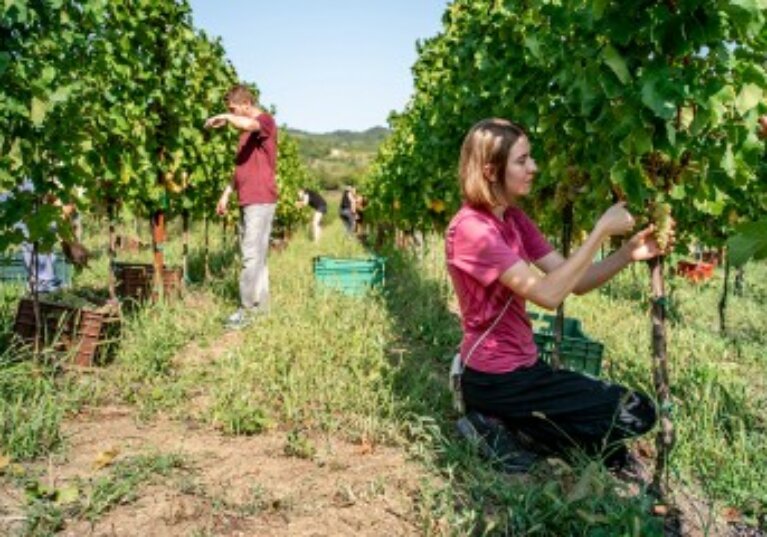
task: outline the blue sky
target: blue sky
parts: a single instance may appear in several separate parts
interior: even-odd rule
[[[311,132],[326,132],[339,129],[362,130],[378,125],[385,125],[390,110],[402,110],[412,93],[412,75],[410,70],[416,58],[415,40],[433,36],[441,30],[441,18],[448,0],[280,0],[269,2],[257,0],[190,0],[195,26],[222,39],[228,55],[242,79],[254,82],[259,86],[263,104],[276,104],[279,123]]]

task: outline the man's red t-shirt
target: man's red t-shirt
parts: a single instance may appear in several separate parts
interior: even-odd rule
[[[277,141],[277,127],[273,117],[266,113],[262,113],[256,118],[261,126],[259,131],[241,133],[235,160],[234,184],[237,192],[240,206],[256,204],[273,204],[277,202],[278,194],[275,177],[276,173]]]

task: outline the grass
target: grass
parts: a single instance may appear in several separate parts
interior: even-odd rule
[[[52,535],[65,528],[65,521],[80,519],[94,521],[104,514],[118,505],[131,503],[137,500],[142,486],[157,481],[159,477],[166,477],[185,466],[183,458],[176,454],[153,453],[129,457],[117,462],[104,473],[91,480],[76,479],[58,488],[43,485],[41,480],[27,474],[16,477],[25,490],[28,499],[22,533],[26,536],[35,536]]]
[[[59,432],[62,421],[86,405],[129,403],[147,420],[159,413],[235,435],[249,435],[276,430],[285,437],[284,453],[309,460],[314,455],[313,435],[328,435],[359,443],[384,443],[403,448],[422,465],[426,474],[414,507],[425,535],[662,535],[662,521],[649,514],[653,499],[642,490],[628,489],[591,460],[543,462],[531,475],[517,479],[498,474],[453,434],[454,418],[446,383],[448,362],[461,338],[453,294],[444,268],[441,239],[429,237],[423,249],[412,254],[388,250],[386,288],[364,297],[348,297],[316,288],[311,271],[311,258],[316,255],[356,256],[368,254],[360,244],[344,236],[339,222],[332,218],[320,243],[312,243],[299,231],[288,249],[269,258],[273,300],[271,315],[258,319],[252,329],[226,334],[220,322],[236,305],[238,265],[233,240],[220,241],[218,226],[212,230],[212,281],[204,282],[201,250],[193,248],[190,257],[190,284],[184,300],[145,306],[125,314],[121,343],[112,363],[91,375],[77,375],[55,365],[30,360],[26,351],[9,347],[0,359],[0,453],[24,462],[67,447]],[[717,509],[734,506],[750,524],[763,524],[767,502],[767,427],[765,421],[767,365],[763,350],[767,332],[767,266],[748,265],[744,295],[730,297],[727,335],[719,334],[716,308],[722,281],[721,268],[712,282],[696,286],[680,279],[669,280],[672,303],[669,340],[677,444],[671,461],[674,488],[700,497]],[[649,351],[648,277],[639,265],[599,292],[568,300],[567,313],[582,320],[586,332],[606,345],[603,375],[652,394]],[[0,285],[0,341],[8,342],[18,289]],[[77,286],[104,285],[107,261],[101,253],[91,269],[77,276]],[[72,513],[37,507],[43,528]],[[100,498],[114,497],[106,483],[104,496],[93,496],[87,516],[96,519],[105,509]],[[179,240],[165,248],[169,264],[181,262]],[[161,467],[141,463],[148,473],[125,469],[131,475],[163,473]],[[150,261],[149,252],[123,256],[124,260]],[[193,244],[202,244],[199,227],[193,234]],[[128,483],[125,475],[114,482]]]

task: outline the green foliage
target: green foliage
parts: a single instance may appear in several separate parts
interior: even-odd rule
[[[287,129],[291,136],[295,138],[299,146],[299,154],[305,161],[310,162],[314,160],[331,157],[334,149],[338,151],[359,154],[375,153],[379,145],[389,134],[388,129],[381,127],[374,127],[361,132],[347,131],[343,130],[320,134],[315,134],[293,129]]]
[[[54,9],[26,2],[6,2],[0,9],[0,32],[3,37],[0,47],[0,85],[3,89],[3,97],[0,103],[0,122],[4,126],[0,138],[0,192],[12,191],[25,177],[33,183],[35,192],[16,196],[12,204],[6,202],[0,211],[0,250],[5,250],[10,243],[20,241],[22,236],[11,228],[17,222],[23,221],[28,227],[30,240],[37,242],[43,250],[49,249],[56,240],[50,226],[62,218],[56,211],[39,211],[44,198],[53,193],[65,201],[71,200],[80,176],[90,177],[83,158],[83,146],[89,145],[87,130],[88,118],[80,112],[84,96],[94,83],[93,73],[81,71],[82,65],[88,65],[90,50],[89,38],[97,33],[102,21],[102,2],[95,0],[64,0]]]
[[[298,189],[309,185],[309,177],[305,166],[299,156],[298,146],[295,139],[288,133],[286,128],[279,133],[278,143],[277,179],[280,195],[276,210],[275,221],[275,228],[289,232],[301,223],[307,220],[307,212],[296,206],[295,203],[298,199]]]
[[[88,482],[77,478],[58,488],[45,484],[31,476],[21,475],[28,501],[24,531],[24,535],[36,536],[51,535],[64,527],[65,517],[72,519],[85,519],[94,522],[104,514],[115,507],[133,502],[138,498],[142,485],[158,481],[158,477],[166,477],[185,466],[183,458],[176,454],[148,454],[128,457],[117,462],[105,473]]]
[[[294,429],[288,433],[286,443],[283,450],[287,456],[310,460],[313,459],[317,452],[317,448],[308,436],[301,430]]]
[[[0,358],[0,453],[19,459],[29,459],[46,453],[59,446],[62,440],[60,426],[65,410],[62,400],[58,397],[53,372],[30,362],[16,362],[23,356],[28,360],[20,351],[11,348],[5,351]]]
[[[109,202],[130,205],[138,215],[153,211],[210,210],[232,165],[224,148],[230,148],[232,137],[218,137],[205,143],[202,125],[209,112],[221,105],[224,92],[237,79],[220,43],[193,29],[187,0],[101,2],[96,0],[65,0],[52,9],[15,2],[1,8],[0,80],[5,94],[0,106],[0,117],[5,127],[0,139],[0,191],[12,190],[23,177],[32,180],[36,192],[17,196],[0,214],[0,250],[23,239],[12,227],[18,220],[27,223],[31,239],[47,250],[67,227],[49,225],[62,222],[59,212],[44,209],[51,196],[82,206]]]
[[[758,222],[742,224],[735,229],[735,234],[729,239],[728,244],[729,249],[728,256],[729,260],[734,266],[738,267],[743,265],[751,259],[758,260],[767,258],[767,218]]]
[[[291,129],[290,133],[297,141],[299,148],[299,154],[307,166],[311,183],[323,190],[337,190],[348,184],[359,185],[381,142],[390,134],[386,128],[375,127],[362,132],[338,131],[322,134],[314,134]]]
[[[135,501],[138,496],[138,490],[141,485],[157,480],[157,476],[166,476],[184,466],[184,458],[177,454],[151,454],[130,457],[117,462],[107,475],[99,477],[93,484],[92,489],[83,503],[79,506],[78,515],[93,521],[107,511],[118,505]]]
[[[391,115],[392,136],[384,143],[368,180],[371,217],[404,228],[442,228],[461,202],[456,174],[460,144],[468,129],[481,118],[501,116],[524,124],[532,139],[534,153],[541,166],[537,195],[532,200],[537,219],[550,231],[558,230],[561,219],[550,203],[558,183],[574,175],[588,178],[576,202],[577,227],[584,227],[617,196],[626,199],[640,216],[658,202],[670,203],[680,234],[692,234],[720,243],[732,220],[764,213],[767,209],[761,159],[764,145],[756,135],[757,117],[765,111],[767,37],[763,2],[590,2],[454,0],[443,17],[443,32],[419,44],[419,57],[413,69],[416,92],[404,113]]]

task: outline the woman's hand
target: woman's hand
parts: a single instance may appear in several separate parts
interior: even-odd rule
[[[606,236],[623,235],[627,233],[633,229],[635,225],[635,221],[633,217],[625,207],[625,202],[619,202],[610,207],[600,218],[596,225],[596,229]]]
[[[652,259],[658,256],[666,254],[673,249],[674,239],[673,222],[672,229],[669,234],[668,243],[665,250],[661,250],[654,235],[655,230],[655,226],[651,225],[637,233],[621,247],[631,261],[644,261]]]

